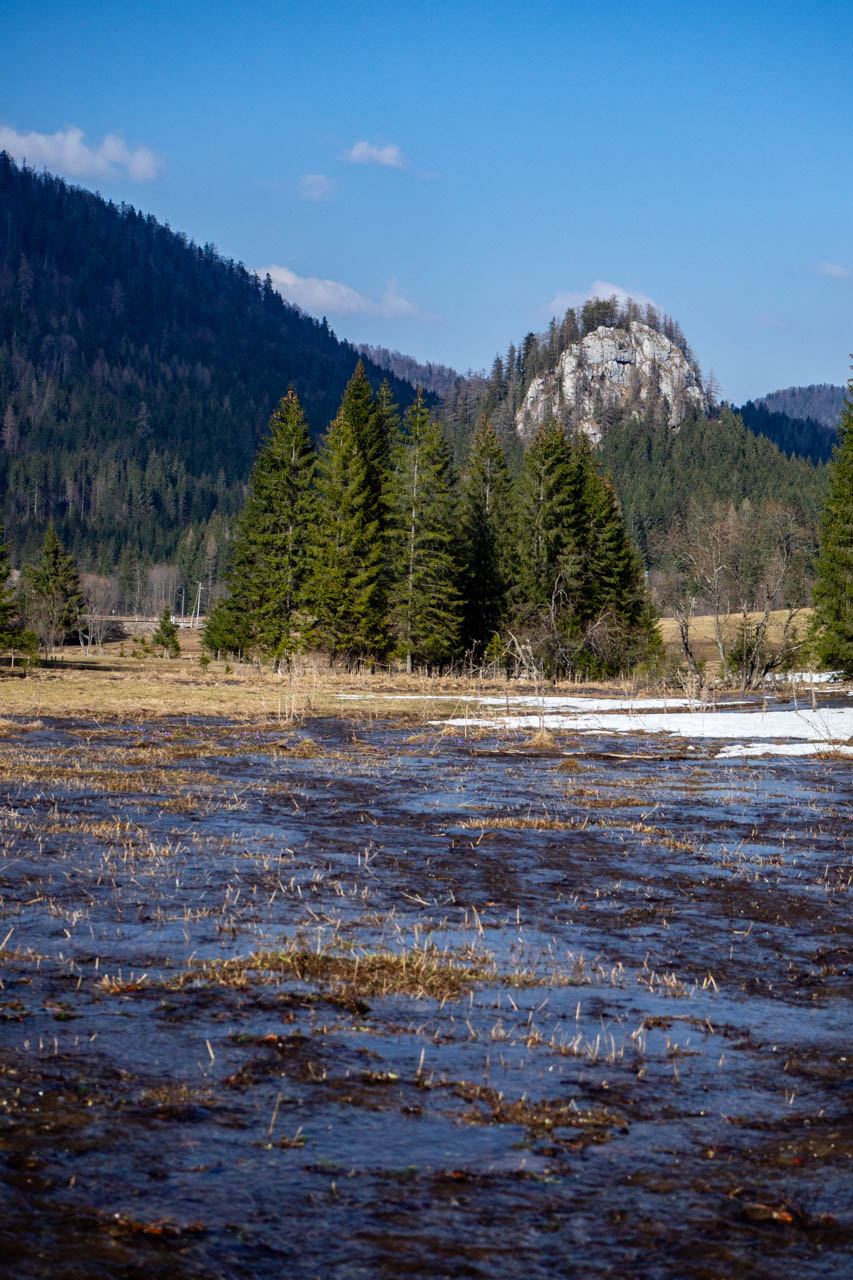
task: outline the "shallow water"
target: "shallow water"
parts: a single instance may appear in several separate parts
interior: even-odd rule
[[[0,1256],[13,1276],[539,1276],[565,1274],[668,1276],[848,1276],[853,1248],[851,1080],[851,764],[816,758],[716,759],[720,743],[563,734],[544,752],[502,729],[476,739],[391,717],[373,723],[317,719],[299,728],[179,720],[144,723],[50,723],[0,738],[0,941],[6,937],[0,999]]]

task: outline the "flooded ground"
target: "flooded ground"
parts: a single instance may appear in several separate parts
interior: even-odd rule
[[[849,757],[720,758],[725,741],[564,729],[532,737],[500,726],[422,724],[411,710],[362,720],[351,705],[336,719],[254,726],[207,720],[5,722],[0,739],[0,1207],[0,1271],[18,1277],[332,1277],[617,1275],[621,1277],[849,1277],[853,1263],[853,1038],[851,1024],[853,766]]]

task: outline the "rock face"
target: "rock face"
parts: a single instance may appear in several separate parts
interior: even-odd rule
[[[692,407],[706,413],[710,404],[695,367],[676,344],[660,332],[634,320],[625,328],[599,327],[562,353],[555,371],[534,379],[516,416],[516,428],[524,441],[531,439],[540,424],[552,415],[581,429],[597,444],[602,435],[601,415],[610,406],[642,414],[651,398],[665,401],[670,426],[676,428]]]

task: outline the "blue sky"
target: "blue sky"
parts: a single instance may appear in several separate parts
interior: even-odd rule
[[[135,3],[3,1],[4,74],[0,83],[0,146],[116,200],[126,200],[252,268],[271,271],[285,294],[330,322],[341,337],[384,345],[462,369],[489,367],[495,355],[590,292],[618,289],[653,301],[679,321],[706,374],[713,370],[723,396],[738,402],[787,385],[847,381],[853,340],[853,82],[849,72],[853,9],[851,3],[656,3],[411,3],[248,0],[242,7],[213,0]]]

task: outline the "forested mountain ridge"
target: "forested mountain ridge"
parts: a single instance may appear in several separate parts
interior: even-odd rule
[[[579,308],[569,308],[559,322],[555,317],[543,334],[528,333],[518,345],[511,343],[505,356],[496,355],[489,374],[462,376],[442,398],[441,414],[458,459],[462,457],[483,413],[490,419],[510,458],[519,464],[522,438],[530,438],[537,425],[551,416],[568,430],[581,430],[598,441],[609,423],[625,410],[638,417],[665,415],[676,422],[692,408],[707,409],[712,395],[704,386],[699,365],[678,323],[649,304],[643,308],[631,298],[621,302],[616,297],[591,299]]]
[[[831,449],[831,437],[819,423],[801,423],[750,404],[742,417],[730,406],[716,404],[712,385],[705,385],[696,359],[676,322],[652,309],[613,299],[592,301],[552,322],[546,334],[530,335],[495,360],[490,374],[461,378],[442,401],[441,411],[459,463],[464,466],[472,435],[484,413],[493,424],[513,469],[520,469],[525,443],[537,424],[552,416],[571,435],[583,434],[595,442],[597,464],[611,476],[629,528],[648,568],[665,569],[674,564],[687,527],[698,511],[751,506],[756,512],[786,509],[807,545],[816,547],[818,511],[827,485],[824,465]],[[662,352],[670,366],[667,371],[657,353]]]
[[[52,176],[17,166],[6,153],[0,153],[0,510],[16,563],[32,558],[50,519],[83,568],[111,572],[118,562],[163,561],[184,555],[187,575],[220,576],[228,550],[228,527],[243,501],[245,482],[273,409],[290,385],[297,391],[315,439],[329,423],[359,357],[355,348],[291,305],[240,263],[224,260],[212,245],[197,245],[129,205],[117,206]],[[385,376],[403,408],[413,400],[414,388],[366,359],[366,375],[377,389]]]
[[[455,370],[445,365],[428,362],[424,364],[395,350],[363,344],[359,344],[357,350],[367,360],[416,387],[421,387],[424,392],[442,396],[453,388],[461,375]]]
[[[756,511],[786,510],[810,547],[816,548],[819,511],[826,490],[826,468],[802,458],[785,456],[774,442],[747,429],[740,416],[725,406],[713,420],[693,414],[685,419],[676,433],[664,422],[630,420],[626,416],[612,423],[599,449],[598,460],[612,477],[629,528],[648,568],[664,568],[677,559],[685,531],[695,513],[727,508],[734,510],[747,504]]]
[[[772,440],[783,452],[809,458],[815,463],[829,461],[838,438],[838,427],[847,397],[846,388],[829,384],[816,384],[807,386],[793,386],[747,402],[739,411],[749,429]]]
[[[813,384],[806,386],[794,386],[772,392],[755,399],[755,403],[774,413],[781,413],[798,420],[811,419],[832,430],[837,430],[848,393],[846,387],[829,384]]]
[[[796,417],[785,412],[770,410],[766,399],[755,402],[750,401],[737,410],[749,430],[770,440],[784,453],[810,459],[815,463],[827,462],[831,458],[833,448],[837,440],[837,430],[812,417]]]

